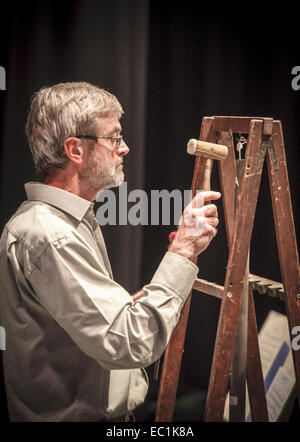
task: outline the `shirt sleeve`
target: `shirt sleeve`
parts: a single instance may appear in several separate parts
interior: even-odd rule
[[[169,252],[164,256],[150,283],[143,288],[145,295],[134,303],[132,296],[116,282],[108,277],[94,251],[75,238],[67,238],[50,243],[40,257],[34,269],[28,278],[36,294],[38,300],[59,324],[85,353],[96,360],[104,369],[118,369],[139,368],[147,366],[160,357],[179,318],[180,312],[196,278],[198,267],[182,256]]]

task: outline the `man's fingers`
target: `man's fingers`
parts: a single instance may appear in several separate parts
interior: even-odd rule
[[[195,196],[191,202],[191,206],[194,207],[200,208],[201,207],[208,201],[215,200],[219,199],[221,197],[221,193],[220,192],[210,191],[197,191]]]
[[[217,226],[219,223],[219,219],[216,217],[210,217],[209,219],[208,217],[207,223],[214,227],[218,227]]]
[[[221,195],[219,192],[211,191],[202,191],[197,193],[193,199],[185,209],[182,216],[179,221],[179,225],[190,225],[194,223],[194,219],[196,219],[200,216],[209,217],[213,216],[214,217],[218,217],[217,207],[213,204],[203,205],[207,201],[220,199]]]
[[[203,216],[209,217],[212,216],[217,217],[218,215],[218,213],[217,206],[213,204],[208,204],[203,207],[202,212]]]
[[[217,232],[217,230],[213,225],[209,224],[208,223],[206,227],[212,237],[216,236]]]
[[[218,215],[217,207],[213,204],[209,204],[200,208],[192,208],[192,212],[191,213],[192,217],[203,216],[208,217],[212,216],[217,217]]]
[[[204,202],[212,200],[216,200],[220,198],[221,197],[221,193],[220,192],[212,191],[200,191],[202,192],[197,192],[196,197],[197,198],[203,198]]]
[[[203,192],[204,196],[203,194],[204,202],[205,202],[213,200],[217,200],[221,197],[221,193],[220,192],[210,191],[207,191]]]

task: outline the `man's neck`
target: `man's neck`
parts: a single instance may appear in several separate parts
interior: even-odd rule
[[[77,174],[70,174],[62,173],[62,171],[57,171],[57,172],[49,174],[44,181],[44,185],[45,184],[63,189],[89,201],[94,201],[99,191],[94,191],[96,190],[91,189],[88,183],[82,182],[79,178]]]

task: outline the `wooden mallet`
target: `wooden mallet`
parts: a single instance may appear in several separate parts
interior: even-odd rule
[[[196,155],[201,157],[200,171],[199,176],[203,181],[197,185],[198,189],[206,191],[211,190],[210,180],[211,176],[213,160],[223,160],[227,157],[228,151],[227,146],[199,140],[194,139],[190,139],[187,145],[187,152],[192,155]],[[175,236],[176,231],[172,231],[169,236],[169,241],[172,242]],[[204,204],[209,204],[210,202],[208,201]]]
[[[213,160],[222,160],[226,158],[228,153],[228,149],[227,146],[194,139],[190,139],[187,145],[187,152],[192,155],[201,156],[204,160],[204,165],[203,180],[199,187],[202,190],[211,190],[210,184],[210,180],[212,168]]]

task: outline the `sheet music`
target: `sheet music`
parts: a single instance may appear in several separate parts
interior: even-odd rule
[[[270,421],[277,420],[295,384],[295,376],[291,350],[287,317],[281,313],[271,310],[268,315],[259,333],[259,343],[262,366],[263,375],[265,383],[268,412]],[[246,393],[246,421],[251,420],[249,398],[248,400],[248,390]],[[224,420],[229,421],[229,393],[226,399],[224,414]]]
[[[269,418],[270,422],[275,422],[278,418],[287,399],[292,389],[294,384],[292,380],[283,366],[278,370],[274,379],[266,395],[268,408]]]

